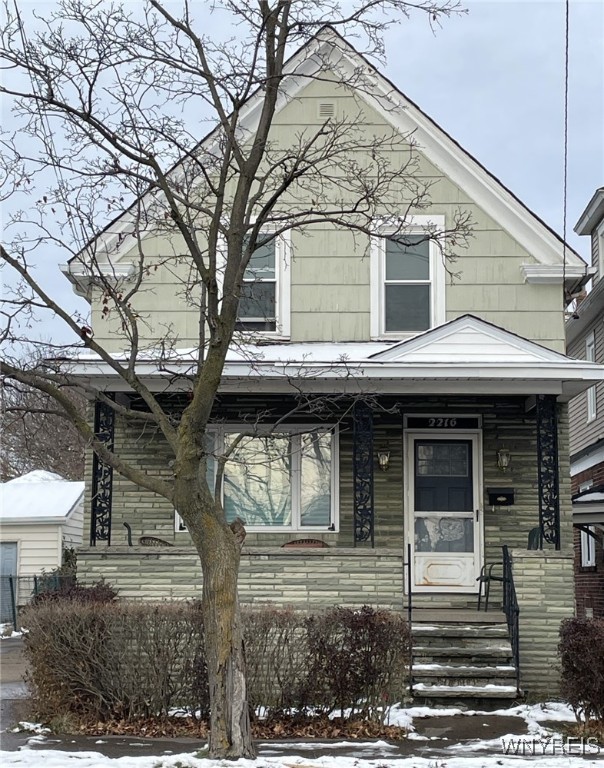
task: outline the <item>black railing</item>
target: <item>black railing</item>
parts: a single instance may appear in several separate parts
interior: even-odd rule
[[[0,576],[0,623],[11,623],[14,629],[18,630],[18,616],[19,608],[26,605],[37,595],[44,592],[66,589],[74,583],[76,578],[72,575],[41,574],[28,576]]]
[[[409,673],[409,695],[413,695],[413,640],[412,623],[413,611],[412,588],[411,548],[411,544],[407,543],[407,553],[406,560],[403,558],[403,581],[406,577],[407,595],[407,603],[406,607],[407,613],[409,633],[409,655],[408,659]]]
[[[503,554],[503,607],[507,622],[512,651],[514,665],[516,673],[516,691],[518,697],[520,694],[520,670],[519,637],[519,609],[513,577],[512,560],[507,545],[502,546]]]

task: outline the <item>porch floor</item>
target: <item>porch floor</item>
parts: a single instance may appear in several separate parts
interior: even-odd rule
[[[474,624],[484,625],[487,624],[500,624],[506,622],[506,617],[502,610],[493,608],[487,612],[474,609],[418,608],[413,608],[412,617],[413,624],[419,623]]]

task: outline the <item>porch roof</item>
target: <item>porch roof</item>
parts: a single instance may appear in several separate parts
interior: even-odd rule
[[[464,316],[401,342],[272,343],[265,341],[235,344],[229,352],[224,368],[221,389],[226,392],[248,390],[253,383],[254,390],[270,392],[286,392],[302,388],[307,391],[368,392],[401,394],[420,390],[427,394],[516,394],[520,395],[555,394],[564,402],[604,378],[604,366],[568,357],[471,315]],[[136,371],[153,390],[186,390],[195,367],[196,349],[175,350],[160,356],[157,350],[150,349],[139,356]],[[128,387],[105,362],[95,355],[85,354],[74,360],[74,372],[108,391],[128,391]],[[127,360],[126,353],[114,356],[117,362]]]
[[[604,485],[592,488],[573,496],[572,502],[573,522],[580,525],[597,524],[604,527]]]

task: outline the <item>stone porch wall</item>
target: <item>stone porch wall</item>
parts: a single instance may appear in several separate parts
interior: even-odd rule
[[[285,552],[279,548],[247,548],[242,554],[239,582],[240,599],[243,604],[273,603],[298,607],[337,605],[354,606],[368,605],[396,610],[407,608],[403,588],[403,558],[400,550],[371,550],[337,549],[321,550],[303,549]],[[81,550],[78,554],[78,579],[90,583],[103,578],[119,590],[120,597],[133,600],[193,599],[201,597],[201,572],[198,556],[194,548],[96,547]]]
[[[519,621],[521,686],[529,696],[546,694],[550,697],[557,695],[559,684],[559,662],[557,652],[561,620],[574,616],[573,552],[531,551],[514,549],[512,553],[514,583],[520,610]]]

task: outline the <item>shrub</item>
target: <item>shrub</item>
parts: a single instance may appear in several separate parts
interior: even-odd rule
[[[247,612],[245,616],[249,703],[254,707],[263,706],[272,711],[296,710],[300,712],[313,711],[319,714],[330,714],[338,710],[343,714],[345,710],[367,717],[382,719],[390,705],[401,697],[405,682],[410,636],[407,623],[399,614],[364,606],[357,610],[338,607],[319,613],[307,615],[288,610],[269,608]]]
[[[76,601],[80,603],[104,604],[115,601],[118,595],[117,591],[111,586],[102,580],[91,585],[84,585],[77,583],[74,576],[60,576],[48,574],[42,576],[38,581],[38,593],[31,599],[31,604],[35,605],[46,602],[67,601]]]
[[[408,659],[410,636],[407,622],[400,615],[384,610],[376,610],[366,606],[356,610],[337,607],[324,613],[308,617],[305,622],[308,648],[309,666],[307,681],[309,688],[307,698],[326,714],[339,709],[342,716],[347,709],[367,717],[384,717],[389,705],[400,698],[404,687],[404,675]]]
[[[562,622],[559,648],[562,670],[561,693],[572,707],[578,719],[587,722],[591,719],[604,721],[604,619],[584,619],[572,618]]]
[[[260,609],[248,609],[243,612],[244,624],[248,695],[248,700],[252,711],[262,707],[272,712],[306,709],[306,702],[303,698],[308,672],[308,657],[305,633],[305,615],[290,609],[281,609],[268,606]]]
[[[96,721],[111,719],[128,720],[169,715],[172,710],[199,711],[204,719],[210,710],[201,613],[198,604],[178,602],[156,604],[77,599],[74,592],[69,599],[45,597],[28,608],[23,620],[29,631],[24,641],[38,716],[46,720],[63,714]],[[401,692],[408,651],[409,635],[407,623],[398,615],[365,607],[358,610],[338,608],[312,615],[268,607],[257,610],[247,610],[243,613],[248,674],[248,697],[252,708],[265,707],[271,714],[292,711],[326,714],[345,709],[378,719]]]
[[[24,619],[29,630],[25,638],[25,653],[29,661],[30,677],[39,717],[47,719],[57,714],[70,712],[86,718],[105,719],[130,719],[153,716],[166,716],[175,708],[199,709],[205,718],[208,710],[207,678],[203,648],[203,632],[200,612],[188,604],[178,603],[157,605],[71,601],[44,600],[27,609]]]

